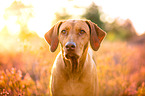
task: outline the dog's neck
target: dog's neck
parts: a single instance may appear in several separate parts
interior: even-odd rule
[[[73,78],[79,78],[79,77],[83,71],[84,64],[86,59],[88,48],[89,47],[86,47],[83,52],[82,56],[78,59],[77,58],[65,59],[63,56],[64,65],[65,63],[65,68],[64,68],[66,72],[67,73],[71,76],[68,77]]]

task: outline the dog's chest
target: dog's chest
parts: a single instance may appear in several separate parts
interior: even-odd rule
[[[65,94],[72,95],[72,96],[75,95],[76,96],[77,93],[78,96],[82,96],[80,95],[83,94],[86,88],[85,84],[84,84],[81,82],[79,82],[74,80],[71,80],[67,81],[65,84],[64,82],[63,91]]]

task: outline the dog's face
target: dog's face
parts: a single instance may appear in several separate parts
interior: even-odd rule
[[[90,34],[89,27],[85,21],[77,20],[70,20],[68,21],[64,21],[66,22],[62,23],[59,29],[59,41],[61,45],[63,54],[66,59],[74,58],[75,57],[76,59],[82,56],[84,50],[86,46],[87,46],[90,39]]]
[[[94,51],[97,51],[99,47],[101,42],[105,36],[106,33],[102,30],[95,24],[90,21],[86,20],[69,20],[65,21],[61,21],[59,22],[55,25],[45,34],[45,38],[47,42],[48,42],[50,46],[50,50],[53,52],[55,51],[57,47],[59,42],[60,42],[62,49],[63,55],[66,59],[70,59],[75,57],[77,59],[81,57],[84,51],[88,46],[89,40],[91,46]]]

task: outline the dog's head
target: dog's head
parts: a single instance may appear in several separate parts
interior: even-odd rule
[[[89,40],[91,46],[94,51],[97,51],[100,46],[101,41],[102,41],[106,34],[106,33],[95,24],[93,22],[86,20],[68,20],[66,21],[61,21],[59,22],[55,25],[45,34],[45,38],[48,43],[50,46],[51,53],[52,52],[54,52],[57,48],[59,42],[60,42],[62,49],[63,54],[65,58],[69,59],[74,57],[76,58],[80,58],[85,50],[88,46]]]

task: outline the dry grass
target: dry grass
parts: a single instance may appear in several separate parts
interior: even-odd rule
[[[17,41],[17,45],[15,46],[11,45],[10,44],[8,49],[1,47],[2,51],[0,51],[0,94],[19,95],[45,95],[49,96],[49,86],[48,88],[51,68],[54,60],[56,56],[59,51],[59,47],[55,53],[51,53],[48,46],[44,40],[40,39],[35,41],[35,42],[31,40],[25,41]],[[140,96],[144,96],[145,94],[145,50],[144,52],[145,45],[131,45],[127,43],[123,42],[103,42],[98,52],[94,52],[94,59],[97,64],[98,75],[99,79],[99,86],[100,96],[136,96],[136,95]],[[11,47],[12,48],[14,49],[10,51]]]

